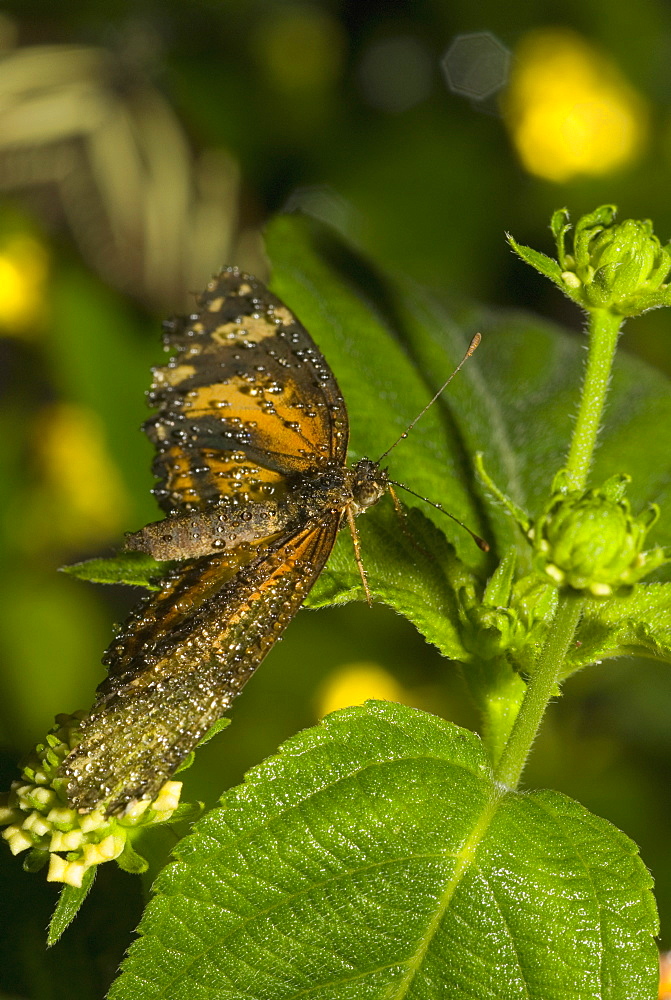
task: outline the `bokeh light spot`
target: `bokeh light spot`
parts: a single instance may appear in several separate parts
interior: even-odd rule
[[[510,52],[491,32],[479,32],[457,36],[451,44],[440,62],[449,88],[452,92],[478,100],[484,100],[496,93],[507,83],[510,64]]]
[[[6,335],[29,336],[41,325],[45,304],[45,285],[48,267],[48,255],[42,244],[28,234],[17,234],[9,238],[0,249],[0,332]]]
[[[410,36],[394,36],[374,43],[365,53],[359,66],[358,77],[363,96],[369,105],[389,113],[400,113],[420,103],[429,96],[432,86],[432,68],[430,55],[420,41]]]
[[[404,690],[392,676],[377,664],[369,662],[358,662],[341,666],[327,678],[318,696],[317,713],[319,718],[341,708],[362,704],[368,699],[376,699],[407,703],[407,699]]]
[[[255,47],[260,65],[266,75],[280,91],[291,93],[321,90],[331,85],[340,74],[344,50],[344,36],[339,22],[326,11],[307,6],[287,4],[278,8],[276,15],[260,22],[255,41]]]
[[[645,143],[648,113],[645,102],[624,78],[614,63],[572,31],[556,30],[531,33],[523,40],[517,51],[509,88],[504,100],[505,117],[520,159],[529,172],[556,182],[565,182],[577,175],[603,175],[623,166],[639,154]]]
[[[55,403],[44,410],[36,417],[35,440],[38,465],[44,485],[43,504],[59,514],[45,529],[59,536],[56,540],[65,545],[80,546],[116,536],[124,523],[129,507],[129,500],[119,472],[107,449],[102,422],[96,413],[86,407],[71,403]],[[38,540],[39,531],[34,531],[33,541]]]

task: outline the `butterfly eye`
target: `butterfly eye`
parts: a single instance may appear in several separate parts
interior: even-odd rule
[[[385,487],[374,481],[360,483],[355,483],[352,491],[357,508],[362,509],[372,506],[377,503],[385,492]]]

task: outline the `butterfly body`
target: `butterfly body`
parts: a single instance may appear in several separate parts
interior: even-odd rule
[[[161,561],[189,558],[231,550],[245,544],[271,540],[276,535],[295,532],[309,523],[350,508],[356,515],[379,500],[387,488],[386,473],[373,461],[364,459],[351,468],[329,463],[300,475],[289,476],[281,495],[264,501],[244,500],[225,500],[212,505],[205,511],[174,515],[146,526],[138,532],[126,534],[126,549],[144,552]]]
[[[344,517],[353,526],[353,517],[377,502],[388,488],[387,472],[369,458],[347,467],[348,421],[344,401],[330,368],[297,318],[257,280],[232,268],[221,273],[198,300],[198,311],[187,320],[169,323],[165,342],[178,353],[164,366],[155,369],[149,400],[159,411],[144,427],[155,446],[156,496],[167,517],[128,536],[125,544],[162,560],[180,560],[164,580],[161,591],[144,599],[128,618],[104,656],[109,674],[98,689],[95,706],[82,724],[82,739],[60,767],[70,804],[84,813],[97,808],[118,814],[141,798],[153,798],[163,783],[228,707],[298,610],[328,559]]]

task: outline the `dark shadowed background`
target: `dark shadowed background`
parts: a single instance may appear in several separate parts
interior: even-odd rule
[[[150,365],[161,361],[160,320],[188,306],[218,266],[232,262],[267,278],[261,231],[270,214],[302,210],[330,223],[378,261],[454,299],[535,310],[581,332],[581,316],[555,289],[511,256],[503,233],[550,253],[549,215],[566,204],[574,218],[604,202],[616,203],[623,217],[652,218],[661,241],[671,238],[671,10],[663,0],[592,0],[562,6],[563,20],[548,17],[545,4],[456,3],[437,0],[323,2],[112,0],[106,4],[17,1],[0,7],[0,736],[6,748],[2,787],[14,778],[16,759],[47,731],[56,713],[88,707],[101,674],[100,655],[137,594],[82,583],[55,572],[60,565],[112,551],[124,534],[159,516],[150,492],[151,449],[141,432]],[[186,778],[185,799],[212,801],[287,737],[334,708],[373,696],[407,701],[468,726],[475,722],[457,672],[389,610],[354,606],[300,614],[234,708],[232,726],[204,750]],[[637,842],[656,879],[665,946],[671,944],[671,864],[666,842],[671,826],[671,678],[659,663],[607,662],[571,680],[547,719],[526,777],[528,785],[557,787],[617,824]],[[45,957],[42,933],[55,892],[2,852],[0,872],[16,903],[0,986],[23,997],[60,997],[68,963],[89,965],[93,998],[114,969],[140,908],[140,880],[106,870],[97,887],[98,897],[53,953]],[[629,323],[622,345],[671,375],[671,313],[659,310]]]

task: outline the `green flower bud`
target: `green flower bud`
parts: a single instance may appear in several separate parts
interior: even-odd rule
[[[153,801],[139,800],[118,816],[106,816],[100,809],[82,815],[70,807],[65,798],[63,783],[56,775],[62,761],[78,742],[82,712],[71,716],[57,715],[57,726],[35,750],[23,768],[21,779],[14,781],[8,794],[0,797],[0,826],[4,827],[2,834],[13,854],[30,851],[25,867],[33,871],[49,862],[47,880],[61,882],[80,887],[88,868],[116,858],[122,867],[141,871],[146,865],[133,851],[131,845],[133,830],[169,820],[178,808],[182,782],[167,781]]]
[[[669,291],[664,282],[671,268],[671,255],[654,235],[651,221],[626,220],[620,224],[614,224],[615,209],[610,206],[604,206],[592,215],[584,217],[577,224],[574,245],[574,265],[572,272],[581,285],[573,286],[573,295],[579,303],[588,307],[609,308],[621,315],[629,315],[641,312],[655,304],[655,295]]]
[[[462,620],[465,626],[463,636],[464,646],[480,660],[489,660],[503,657],[518,671],[525,672],[529,669],[546,634],[548,625],[553,619],[557,602],[557,589],[546,576],[536,572],[514,581],[516,557],[512,548],[504,557],[489,581],[482,596],[462,591]]]
[[[576,225],[572,252],[566,252],[566,238],[571,228],[565,208],[554,213],[551,226],[557,243],[557,261],[510,240],[511,244],[523,259],[556,283],[568,297],[587,310],[606,309],[620,316],[637,315],[649,309],[671,304],[671,287],[666,281],[671,269],[671,249],[663,246],[655,235],[650,220],[626,220],[618,225],[614,222],[616,211],[615,206],[605,205],[580,219]]]
[[[558,584],[566,584],[578,590],[586,590],[597,596],[609,596],[615,588],[636,583],[645,575],[669,560],[669,553],[658,547],[648,552],[642,551],[646,535],[659,516],[659,510],[654,505],[637,518],[632,515],[624,493],[629,476],[615,476],[600,487],[583,492],[567,490],[563,484],[563,473],[556,478],[552,498],[544,513],[531,527],[529,535],[534,544],[536,565]]]

